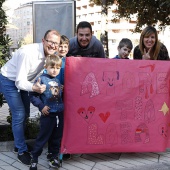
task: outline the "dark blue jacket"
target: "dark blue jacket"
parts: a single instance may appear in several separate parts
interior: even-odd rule
[[[62,99],[62,92],[63,88],[58,78],[56,77],[52,77],[47,74],[43,73],[40,77],[41,81],[41,84],[45,84],[46,86],[46,91],[45,89],[44,93],[40,94],[36,92],[30,92],[29,94],[31,103],[38,108],[41,112],[42,110],[45,106],[51,107],[50,108],[49,112],[60,112],[64,110],[64,105]],[[38,78],[37,78],[35,82],[36,82]]]

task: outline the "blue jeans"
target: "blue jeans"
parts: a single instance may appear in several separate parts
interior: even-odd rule
[[[6,77],[4,77],[1,73],[0,75],[0,88],[8,104],[12,114],[12,128],[14,139],[15,148],[16,146],[18,149],[18,153],[22,153],[25,151],[27,151],[27,146],[25,142],[25,137],[24,133],[25,129],[25,122],[28,117],[29,117],[30,111],[30,103],[29,99],[28,92],[20,90],[19,91],[15,85],[15,82],[10,80]]]

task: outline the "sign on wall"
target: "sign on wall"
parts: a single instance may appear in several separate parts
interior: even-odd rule
[[[64,97],[65,102],[64,129],[64,134],[62,142],[62,147],[61,151],[65,153],[91,153],[114,152],[158,152],[163,151],[169,146],[169,140],[170,114],[169,110],[170,102],[170,72],[169,61],[136,60],[126,60],[94,58],[74,57],[66,57]]]
[[[55,29],[58,30],[61,35],[65,35],[69,38],[73,37],[75,34],[75,2],[74,0],[64,1],[58,0],[60,1],[52,1],[38,2],[33,2],[33,34],[34,42],[37,43],[41,42],[42,38],[43,38],[46,31],[51,29]]]

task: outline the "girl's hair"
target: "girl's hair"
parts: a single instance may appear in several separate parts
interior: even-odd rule
[[[145,47],[143,42],[144,38],[149,36],[154,33],[155,35],[155,43],[151,50],[151,56],[150,54],[151,60],[157,60],[159,52],[160,52],[160,48],[161,44],[158,40],[158,35],[156,29],[152,26],[147,26],[142,32],[140,38],[140,40],[139,47],[142,54],[143,56],[144,52],[144,49]]]
[[[69,40],[65,35],[61,35],[60,44],[60,45],[63,44],[67,44],[69,48]]]
[[[48,55],[46,58],[45,64],[44,67],[53,66],[57,65],[57,66],[61,67],[62,63],[62,62],[61,58],[57,55],[55,54],[51,54],[53,55]]]

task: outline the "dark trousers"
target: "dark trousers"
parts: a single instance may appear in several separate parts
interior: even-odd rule
[[[52,157],[57,157],[59,153],[61,141],[63,133],[63,112],[58,112],[55,117],[55,114],[50,114],[47,116],[43,116],[43,114],[40,118],[40,129],[39,133],[35,142],[34,148],[32,152],[32,156],[34,161],[38,162],[38,156],[40,156],[43,150],[44,145],[48,142],[49,142],[48,146],[50,154],[51,153],[52,153]],[[57,117],[58,115],[58,119]]]

